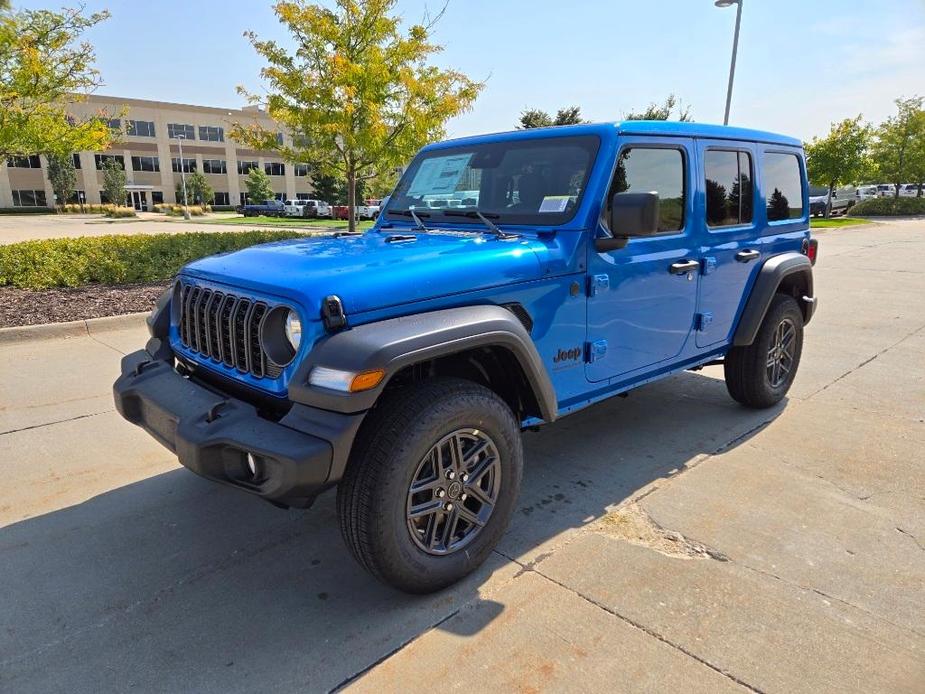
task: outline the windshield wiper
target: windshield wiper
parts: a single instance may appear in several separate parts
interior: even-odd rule
[[[419,214],[410,208],[406,210],[389,210],[387,214],[391,214],[410,217],[415,221],[416,228],[425,232],[429,232],[429,230],[423,223],[420,217],[431,217],[430,213],[422,212]]]
[[[463,210],[443,210],[444,216],[451,216],[471,218],[479,218],[497,238],[502,239],[514,238],[516,235],[507,233],[503,231],[488,218],[492,217],[496,219],[500,218],[500,215],[491,213],[485,214],[477,210],[461,211]]]

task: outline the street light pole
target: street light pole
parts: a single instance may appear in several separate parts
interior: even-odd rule
[[[737,5],[737,11],[732,55],[728,82],[724,121],[724,125],[728,126],[736,64],[742,12],[743,0],[715,0],[715,6],[722,8],[728,7],[734,4]]]
[[[185,180],[185,175],[184,162],[182,148],[182,142],[185,136],[179,133],[176,137],[178,139],[179,155],[179,166],[180,170],[184,202],[184,219],[188,220],[191,219],[188,206],[187,191]]]

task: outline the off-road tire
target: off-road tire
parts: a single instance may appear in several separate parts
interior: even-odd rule
[[[507,404],[491,390],[470,381],[446,378],[423,382],[388,393],[364,421],[353,447],[344,477],[338,487],[337,510],[344,540],[357,561],[377,579],[400,590],[411,593],[429,593],[451,585],[477,568],[485,561],[507,527],[519,493],[523,454],[519,425]],[[500,466],[500,487],[496,502],[486,523],[463,549],[439,556],[427,553],[416,544],[409,531],[406,505],[413,476],[429,450],[444,437],[462,428],[478,430],[489,436],[497,449]]]
[[[800,361],[803,339],[803,315],[795,299],[788,295],[778,293],[774,296],[754,341],[751,345],[732,348],[725,357],[724,368],[727,390],[736,401],[750,408],[761,409],[770,407],[781,401],[793,383]],[[769,355],[776,340],[778,328],[788,320],[794,329],[792,361],[789,372],[779,384],[772,384],[768,372]]]

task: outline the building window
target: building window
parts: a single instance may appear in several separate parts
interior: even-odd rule
[[[164,200],[163,191],[151,191],[152,200],[152,204],[163,204]]]
[[[613,184],[613,193],[636,193],[657,192],[659,196],[659,232],[670,232],[682,230],[684,224],[685,186],[685,162],[683,154],[679,149],[642,147],[631,147],[621,151]],[[612,196],[608,196],[607,204],[609,209]],[[610,217],[608,208],[605,220]]]
[[[267,175],[276,176],[281,176],[285,175],[285,164],[278,162],[269,162],[265,164],[265,171]]]
[[[39,155],[31,155],[29,156],[18,156],[10,157],[7,161],[8,166],[14,168],[41,168],[41,164]]]
[[[160,172],[159,160],[157,156],[131,156],[132,169],[137,172]]]
[[[75,205],[84,203],[86,200],[85,192],[82,190],[76,190],[71,192],[70,196],[67,198],[66,203]]]
[[[212,204],[216,206],[230,206],[230,198],[228,192],[214,192],[214,199]]]
[[[124,157],[120,155],[95,154],[94,156],[95,160],[95,166],[97,170],[102,170],[105,162],[112,160],[116,162],[121,169],[125,169]]]
[[[81,162],[80,158],[79,153],[73,153],[72,158],[73,156],[73,164],[75,169],[81,169]]]
[[[286,197],[286,193],[275,193],[273,198],[279,201],[285,201]]]
[[[12,194],[14,206],[21,207],[47,207],[46,198],[44,190],[13,190]]]
[[[194,127],[192,125],[184,124],[180,124],[168,123],[168,137],[171,139],[175,139],[179,136],[181,136],[185,139],[194,141],[195,137]]]
[[[766,197],[766,205],[768,221],[779,221],[803,218],[802,189],[802,180],[800,162],[796,155],[779,153],[765,153],[762,160],[763,174],[762,183]]]
[[[224,142],[224,130],[222,127],[212,126],[199,126],[199,139],[205,141]]]
[[[214,159],[203,159],[203,172],[207,174],[226,174],[227,172],[226,160]]]
[[[753,193],[751,156],[748,152],[724,150],[707,150],[704,161],[706,184],[707,221],[709,227],[731,226],[751,223],[753,214]]]
[[[277,145],[282,146],[284,143],[284,137],[282,133],[277,133],[276,135],[276,139]]]
[[[141,137],[155,137],[155,127],[154,122],[137,120],[126,120],[127,131],[127,135]]]
[[[246,175],[252,170],[258,168],[258,161],[245,161],[239,160],[237,164],[238,168],[238,173],[241,175]]]
[[[306,201],[311,199],[310,195],[312,194],[308,193],[297,193],[296,199],[300,201]]]
[[[245,192],[240,192],[239,195],[240,205],[244,205],[249,204],[250,198],[249,193]]]
[[[183,173],[192,173],[197,171],[197,167],[196,160],[191,158],[183,158]],[[180,157],[173,157],[171,160],[172,171],[179,174],[181,170],[180,165]]]
[[[108,119],[108,125],[109,129],[116,131],[121,130],[122,126],[121,121],[119,118]]]
[[[294,173],[296,177],[305,177],[309,175],[309,168],[307,164],[294,164]]]

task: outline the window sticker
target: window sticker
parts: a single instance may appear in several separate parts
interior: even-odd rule
[[[449,194],[455,190],[472,157],[472,153],[461,155],[429,159],[423,161],[411,185],[407,195],[411,197],[419,197],[427,195]]]
[[[561,213],[565,211],[571,196],[565,195],[560,196],[545,196],[539,208],[539,213]]]

